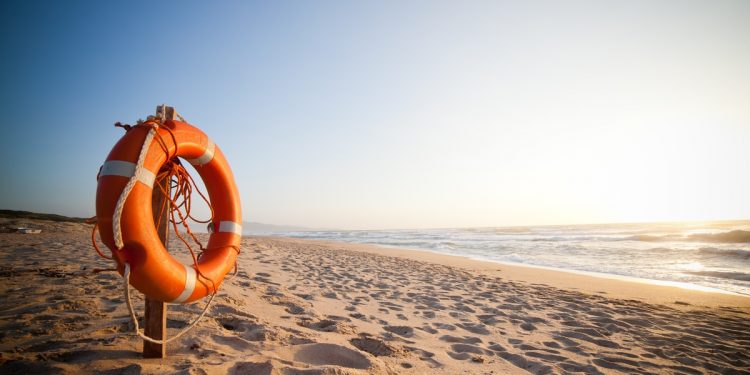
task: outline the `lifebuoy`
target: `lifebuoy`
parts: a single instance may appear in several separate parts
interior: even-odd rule
[[[96,215],[102,241],[111,251],[119,273],[124,275],[125,265],[129,265],[131,285],[153,300],[174,303],[187,303],[216,292],[227,273],[234,267],[239,252],[242,219],[239,196],[232,172],[221,150],[200,130],[184,122],[167,120],[160,124],[149,122],[133,127],[117,142],[107,157],[99,173],[96,197]],[[175,156],[186,160],[193,165],[204,182],[213,211],[209,241],[196,266],[182,264],[170,255],[158,237],[152,213],[152,190],[158,172],[170,158]]]

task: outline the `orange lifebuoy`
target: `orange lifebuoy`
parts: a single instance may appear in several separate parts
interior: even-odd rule
[[[173,303],[187,303],[216,292],[227,273],[234,267],[239,250],[242,218],[239,196],[232,172],[221,150],[200,130],[184,122],[167,120],[161,124],[149,123],[133,127],[113,147],[99,173],[96,197],[96,211],[102,242],[109,247],[121,276],[127,264],[130,269],[130,284],[151,299]],[[169,254],[159,238],[155,226],[152,209],[152,194],[154,181],[159,171],[170,158],[175,156],[186,160],[193,165],[205,184],[213,211],[209,241],[196,266],[182,264]],[[161,142],[151,141],[156,135]]]

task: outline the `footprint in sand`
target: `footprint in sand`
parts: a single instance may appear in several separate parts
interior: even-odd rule
[[[325,317],[331,320],[338,321],[349,322],[353,321],[350,318],[342,316],[334,315],[328,315]]]
[[[489,332],[484,324],[476,323],[458,323],[455,325],[463,329],[472,333],[484,335],[486,335],[490,334],[490,330]]]
[[[423,311],[422,314],[422,316],[428,319],[431,319],[435,317],[436,316],[435,312],[431,311]]]
[[[305,313],[305,309],[302,307],[293,303],[284,303],[285,307],[286,305],[285,311],[290,314],[297,315],[299,315]]]
[[[418,327],[416,328],[431,334],[435,334],[439,331],[431,327],[425,323],[422,327]]]
[[[363,314],[361,313],[353,313],[349,314],[349,316],[355,319],[361,320],[364,321],[369,321],[370,319]]]
[[[479,338],[470,336],[460,337],[449,335],[444,335],[440,337],[440,340],[450,343],[454,343],[473,344],[481,343],[483,341]]]
[[[274,373],[275,367],[271,360],[264,362],[240,362],[236,363],[233,367],[229,369],[227,373],[230,375],[251,374],[270,374]]]
[[[245,340],[250,341],[265,341],[274,334],[270,331],[263,325],[248,321],[236,318],[230,318],[228,319],[216,319],[223,329],[227,331],[230,331]]]
[[[321,294],[321,296],[326,298],[333,299],[337,299],[339,298],[336,292],[331,291],[329,292],[325,292]]]
[[[371,354],[375,356],[390,356],[396,353],[396,349],[395,349],[383,341],[381,340],[364,336],[357,338],[351,339],[350,342],[354,347],[358,349]]]
[[[298,325],[318,331],[323,332],[349,333],[354,332],[354,328],[349,325],[339,321],[329,319],[325,319],[317,321],[313,321],[312,319],[303,319],[297,323]]]
[[[218,304],[213,306],[211,312],[214,316],[226,315],[235,317],[239,316],[251,319],[257,319],[257,317],[253,315],[246,312],[240,310],[230,305],[222,304]]]
[[[487,354],[493,354],[492,352],[473,345],[457,343],[450,346],[451,350],[446,352],[451,358],[458,360],[464,360],[471,359],[477,362],[479,362],[473,359],[478,355]]]
[[[321,343],[312,343],[314,344],[297,345],[292,348],[292,360],[302,362],[310,365],[321,366],[326,366],[330,365],[356,369],[367,369],[371,367],[372,363],[367,357],[359,352],[337,344]]]
[[[434,327],[439,330],[443,330],[454,331],[456,330],[456,327],[454,325],[446,323],[432,323],[433,327]]]
[[[521,355],[507,352],[497,352],[496,354],[507,361],[516,366],[531,373],[536,374],[548,374],[553,373],[553,368],[540,362],[529,360],[525,357]]]
[[[393,326],[387,325],[383,327],[383,329],[391,333],[404,337],[412,337],[414,334],[414,330],[412,327],[406,326]]]
[[[420,360],[426,362],[430,367],[434,368],[438,368],[443,366],[443,364],[437,361],[433,358],[435,354],[420,348],[415,347],[405,346],[404,349],[410,352],[412,352],[418,355]]]

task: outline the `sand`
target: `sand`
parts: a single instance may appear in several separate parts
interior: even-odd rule
[[[225,283],[207,315],[194,330],[168,346],[168,359],[141,359],[141,340],[132,334],[120,276],[112,272],[92,273],[95,268],[111,268],[108,262],[96,256],[89,243],[90,226],[84,224],[17,220],[44,229],[41,234],[0,233],[0,373],[31,373],[350,374],[446,373],[453,374],[554,373],[747,373],[750,368],[750,298],[484,262],[424,252],[270,237],[244,237],[238,276]],[[200,304],[169,306],[170,333],[184,327],[204,306]],[[134,300],[142,316],[142,298]]]

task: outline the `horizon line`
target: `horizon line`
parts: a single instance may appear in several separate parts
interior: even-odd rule
[[[311,227],[305,225],[287,224],[276,224],[267,222],[255,221],[245,221],[243,218],[243,223],[287,227],[296,227],[305,229],[297,231],[316,231],[320,232],[331,231],[384,231],[407,230],[433,230],[456,229],[479,229],[502,228],[544,227],[581,226],[610,225],[656,224],[678,224],[701,223],[718,223],[741,222],[750,222],[750,217],[741,219],[721,219],[699,220],[668,220],[646,221],[634,221],[586,223],[550,224],[529,224],[507,225],[456,226],[452,227],[425,227],[419,228],[415,227],[370,229],[319,228]],[[87,220],[91,218],[62,215],[64,214],[46,212],[39,212],[15,209],[8,209],[2,208],[0,211],[10,211],[35,214],[51,215],[55,215],[78,220]]]

